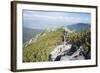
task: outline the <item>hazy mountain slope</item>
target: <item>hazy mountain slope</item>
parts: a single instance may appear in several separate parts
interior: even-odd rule
[[[24,35],[23,39],[23,43],[25,43],[25,42],[30,40],[30,39],[34,37],[38,34],[42,32],[43,30],[38,29],[34,29],[23,27],[23,37]]]
[[[66,26],[71,30],[76,31],[82,31],[87,30],[91,27],[90,24],[84,23],[79,23],[75,24]]]

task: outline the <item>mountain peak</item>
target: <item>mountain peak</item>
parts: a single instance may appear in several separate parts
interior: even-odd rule
[[[90,29],[91,25],[87,23],[78,23],[70,25],[69,25],[66,27],[73,31],[79,32],[80,31],[84,31]]]

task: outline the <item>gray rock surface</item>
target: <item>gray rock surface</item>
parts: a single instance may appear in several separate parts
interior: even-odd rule
[[[68,55],[67,53],[71,53],[71,51],[70,50],[72,45],[70,44],[66,44],[68,45],[60,45],[55,48],[51,53],[50,56],[51,54],[50,59],[50,61],[60,61],[73,60],[84,60],[85,58],[82,52],[82,48],[81,47],[75,51],[72,55]]]

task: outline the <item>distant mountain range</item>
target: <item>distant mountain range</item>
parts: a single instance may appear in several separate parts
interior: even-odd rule
[[[30,39],[34,37],[38,34],[42,32],[44,30],[37,29],[33,29],[25,27],[23,27],[23,43],[25,43],[25,42],[30,40]]]
[[[86,23],[78,23],[76,24],[68,25],[67,28],[73,31],[77,31],[76,32],[87,30],[91,28],[91,25]]]

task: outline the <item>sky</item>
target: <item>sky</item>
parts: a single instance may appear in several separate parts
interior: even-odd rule
[[[86,23],[91,24],[91,14],[90,13],[86,13],[80,12],[82,13],[76,12],[67,12],[55,11],[57,12],[53,11],[43,11],[29,10],[23,10],[22,17],[23,23],[23,27],[25,27],[35,29],[43,29],[55,27],[65,26],[74,24],[79,23]]]

